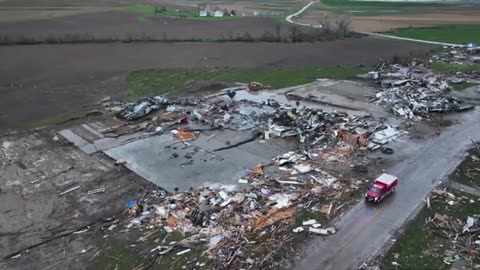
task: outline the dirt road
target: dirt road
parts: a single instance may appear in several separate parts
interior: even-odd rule
[[[478,110],[464,115],[461,123],[448,128],[437,137],[429,141],[416,144],[409,142],[403,142],[396,145],[397,151],[395,155],[408,156],[401,159],[389,172],[399,177],[400,183],[394,194],[378,205],[369,205],[362,201],[340,220],[338,227],[339,231],[334,235],[324,240],[320,239],[312,242],[307,249],[306,255],[293,269],[314,270],[318,269],[329,270],[356,269],[370,257],[379,253],[392,236],[408,219],[413,217],[422,206],[425,196],[457,166],[471,143],[471,137],[475,140],[480,139],[480,126],[477,120],[480,115],[480,111]]]
[[[310,6],[314,4],[320,2],[318,1],[314,1],[309,3],[300,9],[300,10],[293,14],[289,15],[286,17],[286,21],[290,23],[304,26],[308,26],[315,27],[309,24],[305,24],[298,22],[293,21],[292,18],[294,18],[298,16],[308,9]]]
[[[464,46],[461,44],[455,44],[443,42],[439,42],[424,40],[408,38],[401,37],[385,34],[374,33],[374,32],[363,31],[353,30],[361,34],[383,38],[398,40],[408,41],[429,44],[433,45],[450,46]],[[320,3],[320,1],[314,1],[307,4],[303,7],[297,12],[286,17],[286,21],[290,23],[302,26],[312,27],[317,28],[322,26],[314,26],[310,24],[299,22],[291,19],[306,11],[309,7],[313,5],[313,4]],[[377,23],[381,24],[381,22]]]

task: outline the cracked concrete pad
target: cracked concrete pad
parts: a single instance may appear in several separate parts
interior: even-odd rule
[[[106,154],[119,161],[126,161],[126,166],[141,176],[163,188],[170,191],[177,187],[181,190],[187,190],[191,187],[196,187],[208,185],[215,183],[227,185],[237,184],[240,177],[246,172],[258,164],[290,150],[293,146],[283,140],[270,140],[263,142],[259,140],[230,149],[216,152],[212,150],[227,146],[227,141],[231,145],[251,137],[250,132],[238,132],[227,130],[218,130],[220,131],[202,132],[196,140],[188,143],[182,143],[177,141],[169,134],[146,138],[106,150]]]

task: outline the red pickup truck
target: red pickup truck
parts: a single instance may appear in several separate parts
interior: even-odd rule
[[[367,192],[366,191],[365,197],[367,201],[377,203],[381,201],[387,196],[394,191],[398,183],[398,178],[395,176],[387,174],[384,173],[377,178],[374,183]]]

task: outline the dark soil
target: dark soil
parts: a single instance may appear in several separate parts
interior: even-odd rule
[[[116,98],[124,98],[128,92],[125,76],[131,71],[148,68],[172,68],[177,67],[198,68],[233,67],[328,66],[351,66],[376,64],[379,58],[390,59],[395,56],[406,56],[428,52],[430,46],[413,43],[372,38],[349,39],[332,42],[308,43],[158,43],[110,44],[48,45],[14,46],[0,47],[1,62],[0,67],[0,129],[30,126],[36,126],[40,120],[45,124],[44,120],[75,112],[91,110],[93,105],[105,96]]]
[[[98,227],[109,224],[108,218],[121,216],[124,211],[125,203],[131,200],[138,200],[146,191],[155,189],[154,185],[121,166],[114,166],[112,161],[101,154],[88,156],[75,147],[60,141],[52,141],[53,133],[42,132],[0,137],[0,145],[11,145],[0,150],[0,169],[3,181],[0,185],[0,199],[2,203],[0,207],[0,269],[85,269],[89,261],[101,247],[96,244],[104,239]],[[18,258],[10,259],[6,257],[28,248],[29,252],[22,252]],[[88,195],[88,191],[100,188],[104,186],[105,192]],[[89,230],[79,234],[72,234],[71,232],[84,229],[90,224]],[[80,188],[62,195],[63,192],[76,186]],[[45,241],[49,242],[37,247],[31,247]]]
[[[214,20],[197,19],[193,20],[176,19],[157,17],[150,17],[143,20],[138,20],[138,14],[122,11],[114,11],[110,12],[85,14],[55,18],[46,20],[12,22],[0,23],[0,36],[7,36],[12,37],[19,36],[35,38],[46,37],[60,37],[68,35],[91,35],[98,38],[115,37],[123,38],[142,35],[157,39],[216,39],[242,36],[247,32],[253,37],[260,37],[267,32],[277,36],[277,27],[280,27],[279,32],[282,36],[286,36],[291,25],[285,23],[281,23],[267,18],[246,18]]]

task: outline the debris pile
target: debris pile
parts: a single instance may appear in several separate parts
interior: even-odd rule
[[[440,239],[448,240],[451,243],[445,251],[443,260],[445,264],[450,265],[455,262],[461,260],[467,260],[469,265],[477,258],[480,253],[480,215],[466,216],[462,218],[456,218],[446,214],[436,213],[428,218],[425,225],[429,232]],[[432,193],[431,201],[439,200],[448,205],[447,207],[463,207],[462,204],[471,204],[476,202],[470,198],[463,196],[457,196],[441,188],[437,188]],[[427,207],[430,208],[430,197],[427,202]]]
[[[407,67],[399,65],[390,65],[384,64],[379,67],[379,72],[380,82],[382,89],[378,91],[373,100],[388,107],[396,116],[414,120],[419,120],[423,118],[429,118],[429,114],[435,112],[455,112],[467,110],[473,108],[473,106],[467,105],[463,105],[461,101],[456,98],[446,95],[450,88],[446,80],[440,75],[434,73],[422,64],[414,62],[411,66]]]
[[[342,112],[326,112],[319,109],[295,108],[283,106],[276,109],[268,120],[268,130],[264,132],[280,137],[287,137],[296,136],[306,149],[314,148],[324,150],[331,149],[334,145],[340,148],[351,147],[352,149],[370,149],[374,150],[406,133],[385,123],[383,119],[375,118],[371,116],[356,117]]]
[[[139,201],[131,201],[126,204],[128,214],[125,219],[105,230],[109,232],[116,230],[120,231],[137,229],[144,232],[138,241],[143,241],[158,234],[158,229],[168,234],[179,232],[187,236],[180,241],[166,242],[164,237],[150,253],[162,255],[188,252],[201,246],[208,248],[205,252],[207,269],[240,269],[245,263],[256,269],[274,269],[283,263],[279,261],[274,261],[273,256],[276,252],[270,252],[268,247],[281,246],[285,249],[277,248],[277,252],[289,252],[289,246],[294,238],[288,235],[296,221],[296,214],[306,210],[332,215],[336,214],[347,202],[337,207],[332,204],[325,204],[325,197],[340,197],[342,190],[329,188],[311,178],[297,184],[283,183],[269,176],[263,171],[263,167],[259,166],[242,178],[250,183],[250,189],[243,191],[235,191],[223,187],[214,188],[210,187],[168,194],[163,191],[154,191],[144,197]],[[336,229],[319,223],[315,219],[303,220],[293,232],[306,234],[327,236],[336,233]],[[264,256],[251,256],[257,252],[268,253]]]
[[[193,134],[184,133],[192,129],[199,130],[230,129],[236,131],[254,130],[263,134],[264,139],[269,139],[270,137],[297,138],[300,144],[309,149],[316,149],[323,153],[330,152],[330,158],[340,157],[350,151],[350,155],[354,149],[367,149],[374,150],[406,133],[393,126],[388,125],[385,120],[368,115],[360,117],[350,115],[344,112],[327,112],[320,109],[315,109],[304,107],[296,107],[281,104],[271,98],[261,103],[245,100],[238,101],[233,99],[215,98],[203,101],[178,99],[171,100],[161,97],[144,97],[133,103],[126,103],[118,113],[119,118],[130,120],[138,120],[152,111],[162,108],[166,110],[137,125],[135,131],[145,130],[154,135],[172,128],[176,125],[185,124],[189,128],[183,127],[181,131],[173,131],[178,139],[184,141],[195,139]],[[118,110],[118,106],[112,106],[110,110]],[[331,152],[332,148],[337,148],[336,153]],[[189,139],[183,137],[188,135]],[[133,126],[134,122],[128,125]]]
[[[369,115],[360,117],[341,112],[330,112],[305,107],[285,105],[271,99],[260,102],[234,99],[236,95],[230,90],[224,92],[222,97],[216,97],[199,102],[195,100],[168,100],[160,97],[142,98],[138,102],[126,105],[119,114],[123,119],[136,120],[159,108],[159,113],[142,121],[127,121],[128,126],[138,125],[150,136],[169,130],[178,142],[187,144],[204,131],[227,129],[238,131],[250,130],[254,135],[251,139],[214,150],[219,151],[259,139],[268,140],[278,137],[298,142],[298,149],[277,156],[270,162],[258,166],[240,178],[238,182],[248,187],[241,190],[233,190],[223,186],[213,186],[172,193],[156,191],[148,193],[137,201],[131,201],[126,206],[128,214],[115,224],[106,229],[106,233],[133,230],[142,232],[139,242],[154,236],[156,245],[150,253],[158,256],[179,255],[206,249],[203,253],[205,269],[278,269],[289,256],[295,235],[328,236],[336,233],[336,229],[328,224],[328,220],[338,215],[350,205],[358,201],[353,192],[366,182],[362,179],[351,179],[327,169],[327,165],[347,162],[355,151],[375,150],[406,133],[386,123],[386,119],[380,119]],[[182,240],[167,242],[168,234],[180,233],[184,236]],[[313,215],[303,220],[298,220],[306,210]],[[165,233],[159,236],[159,230]]]
[[[460,65],[476,65],[480,64],[480,46],[468,46],[464,48],[456,48],[451,50],[447,52],[443,52],[433,55],[430,62],[439,63],[444,63]]]
[[[117,115],[119,118],[129,120],[136,120],[141,118],[147,115],[151,112],[158,109],[163,108],[170,104],[170,101],[163,97],[158,96],[154,97],[145,97],[140,99],[134,103],[127,103],[121,110]]]

